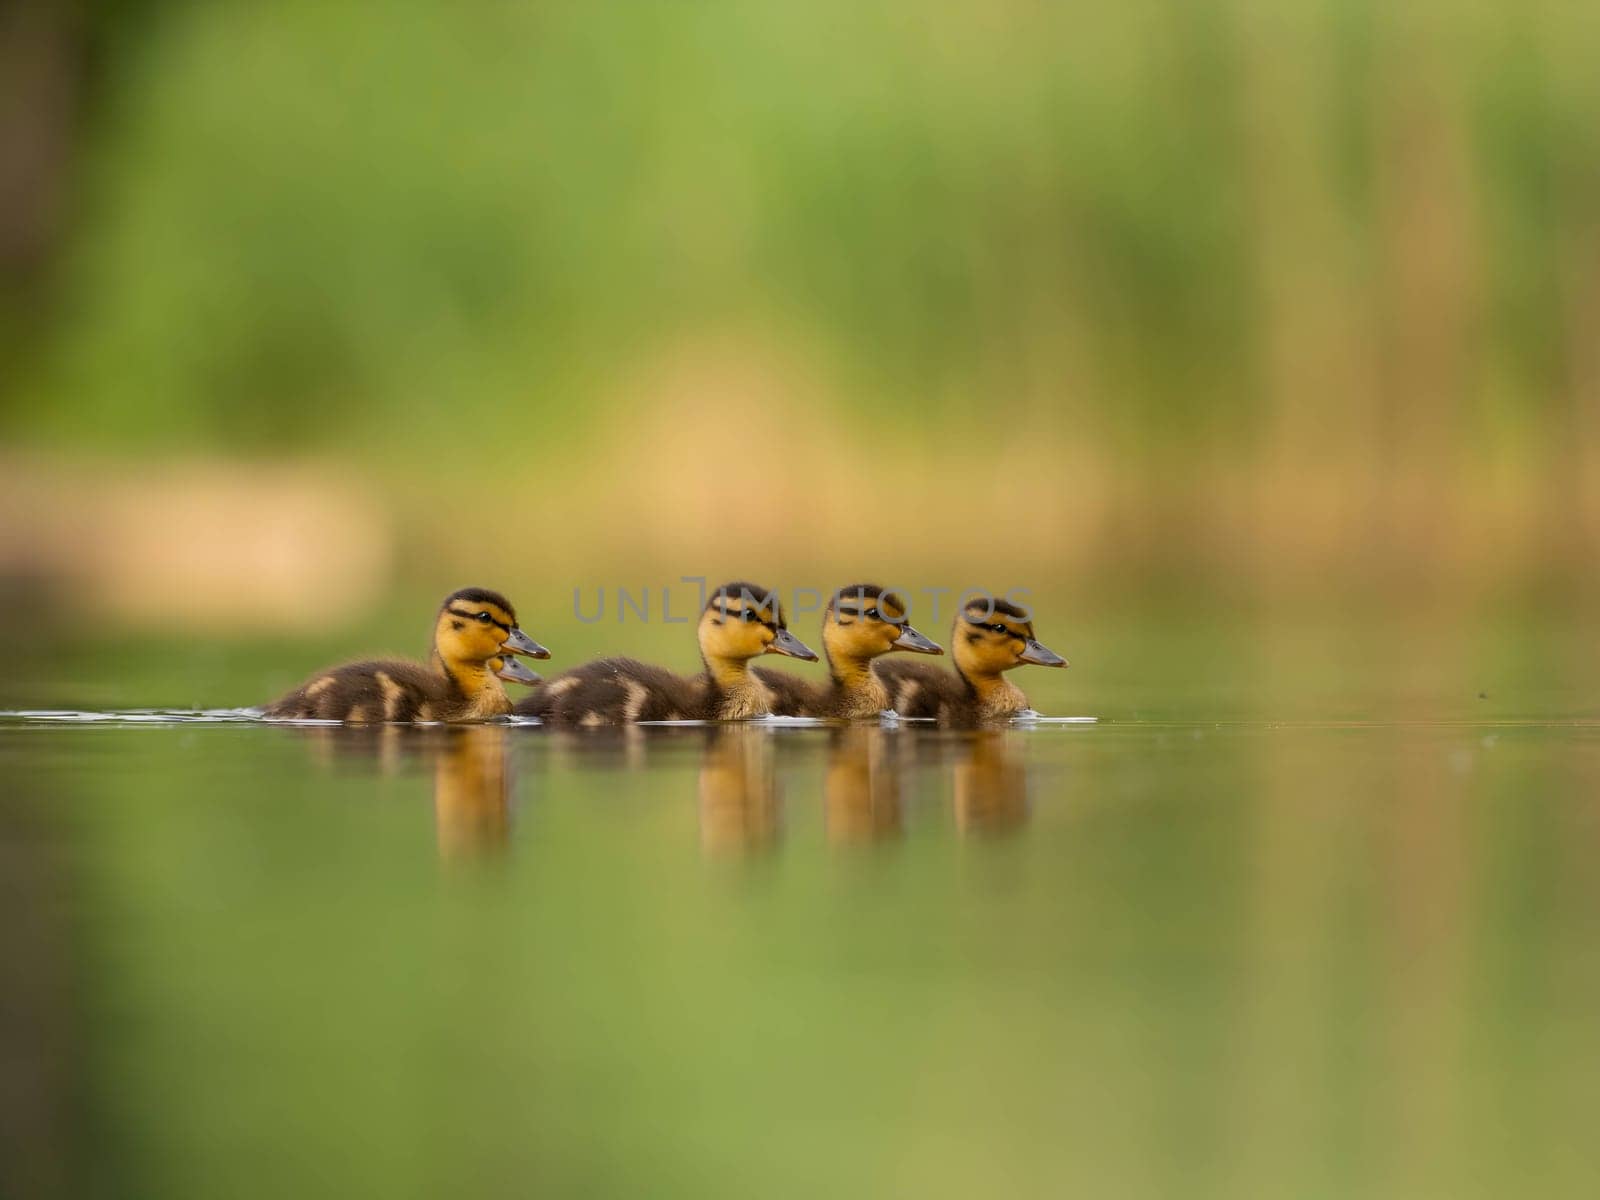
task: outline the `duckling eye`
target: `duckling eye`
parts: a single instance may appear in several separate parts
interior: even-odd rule
[[[480,623],[487,624],[492,620],[491,616],[487,611],[476,614],[476,618]]]
[[[1003,634],[1010,633],[1008,627],[1002,623],[993,623],[988,626],[989,629],[997,633]]]
[[[740,614],[740,619],[745,622],[753,622],[759,619],[758,614],[748,609],[743,609]]]
[[[872,608],[865,611],[862,615],[869,620],[880,620],[880,614],[878,608]]]

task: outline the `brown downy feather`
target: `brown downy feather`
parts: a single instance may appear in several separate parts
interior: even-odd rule
[[[889,708],[901,717],[933,719],[945,725],[972,727],[990,719],[1006,719],[1027,707],[1026,697],[1013,684],[1004,684],[1015,695],[1007,697],[1004,704],[983,705],[973,684],[956,668],[950,671],[927,663],[893,661],[875,665],[874,669],[889,694]]]
[[[265,709],[268,718],[330,720],[357,723],[477,720],[511,712],[511,702],[495,672],[507,647],[544,657],[548,654],[517,629],[515,611],[500,593],[470,587],[447,596],[437,615],[428,665],[397,661],[357,662],[322,672]]]
[[[718,699],[707,686],[707,676],[683,677],[666,669],[629,658],[615,657],[597,660],[559,674],[536,686],[531,694],[515,704],[515,712],[555,724],[602,725],[661,720],[716,719]]]
[[[817,685],[785,671],[757,668],[754,673],[773,695],[772,711],[777,714],[829,719],[853,719],[874,717],[891,705],[889,692],[872,668],[874,659],[897,650],[917,649],[924,653],[943,653],[939,648],[916,632],[906,621],[906,611],[898,599],[876,584],[855,584],[834,591],[822,622],[822,641],[829,668],[829,681]]]
[[[1037,644],[1026,611],[1003,600],[987,596],[970,602],[957,614],[951,636],[952,672],[924,663],[893,660],[874,663],[872,667],[888,693],[889,707],[901,717],[933,719],[946,726],[971,727],[1004,722],[1029,708],[1028,699],[1020,688],[1003,677],[1003,673],[1033,660],[1022,656],[1036,651],[1055,660],[1041,665],[1065,666],[1063,661]]]
[[[788,634],[781,608],[767,590],[745,583],[724,584],[710,598],[696,629],[705,671],[687,678],[664,668],[621,657],[601,659],[557,675],[537,686],[531,695],[517,704],[514,711],[554,724],[598,726],[658,720],[735,720],[764,715],[772,710],[773,694],[747,667],[750,659],[764,653],[811,653]]]
[[[835,699],[833,686],[826,682],[814,682],[785,671],[761,667],[752,671],[770,695],[770,712],[779,716],[834,717]]]
[[[334,720],[354,723],[462,720],[495,713],[477,711],[484,697],[468,697],[454,678],[445,672],[402,661],[364,661],[331,669],[289,693],[265,711],[271,718]],[[502,709],[495,705],[491,696],[489,707],[505,713],[511,709],[508,697]]]

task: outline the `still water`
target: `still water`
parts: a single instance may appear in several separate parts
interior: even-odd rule
[[[0,718],[6,899],[5,1155],[29,1195],[716,1195],[1579,1196],[1600,1179],[1600,1017],[1600,727],[1581,721],[1155,723],[1127,720],[962,734],[917,727],[689,727],[567,732],[520,726],[355,729],[171,720],[90,723]]]

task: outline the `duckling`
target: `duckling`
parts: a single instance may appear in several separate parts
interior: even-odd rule
[[[749,660],[770,652],[815,662],[818,656],[788,631],[782,609],[772,592],[745,581],[723,584],[710,597],[696,628],[704,672],[687,678],[663,668],[620,657],[599,659],[551,678],[515,706],[515,712],[553,723],[595,726],[659,720],[739,720],[772,712],[773,694],[749,669]]]
[[[1027,698],[1020,688],[1003,678],[1003,673],[1024,664],[1066,668],[1067,661],[1035,640],[1032,622],[1020,607],[995,597],[984,596],[969,600],[956,617],[952,634],[953,673],[935,669],[931,665],[896,661],[876,664],[874,668],[889,694],[893,711],[904,717],[936,718],[941,724],[970,726],[1005,720],[1029,708]]]
[[[321,673],[264,710],[268,718],[337,720],[351,723],[472,720],[510,713],[512,704],[490,663],[499,661],[503,670],[511,652],[547,659],[550,653],[518,628],[514,609],[502,594],[480,588],[464,588],[446,597],[437,615],[428,665],[396,661],[361,661]]]
[[[872,668],[872,659],[897,649],[938,656],[944,650],[908,624],[904,606],[895,594],[873,584],[858,584],[838,589],[831,597],[823,618],[822,639],[830,674],[829,683],[818,685],[782,671],[756,668],[755,673],[774,695],[773,712],[783,715],[851,719],[875,716],[889,706],[889,693]]]

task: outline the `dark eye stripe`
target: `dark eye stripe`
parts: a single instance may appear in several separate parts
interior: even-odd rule
[[[976,619],[970,616],[965,616],[965,620],[974,627],[1002,634],[1009,637],[1020,640],[1028,640],[1032,637],[1031,633],[1020,632],[1000,622],[993,622]]]
[[[470,620],[477,621],[479,616],[478,612],[471,612],[458,609],[452,606],[447,611],[455,615]],[[490,614],[490,623],[506,633],[510,632],[511,626],[499,621]]]
[[[758,623],[770,630],[776,631],[779,627],[773,620],[762,616],[759,609],[749,609],[742,605],[722,604],[718,609],[723,617],[741,622]],[[712,617],[714,623],[721,624],[722,620],[717,617]]]
[[[867,612],[861,609],[853,607],[841,607],[835,611],[841,616],[865,617],[882,621],[891,624],[900,624],[905,622],[906,618],[904,614],[896,616],[881,609],[876,610],[876,616],[867,617]]]

